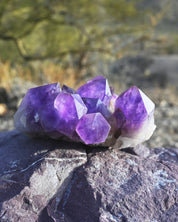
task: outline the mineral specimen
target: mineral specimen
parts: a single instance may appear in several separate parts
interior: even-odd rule
[[[149,139],[155,129],[154,118],[154,111],[155,105],[142,91],[135,86],[131,87],[120,95],[114,94],[114,90],[109,85],[107,79],[99,75],[82,86],[76,91],[65,85],[63,85],[61,90],[60,84],[56,83],[29,89],[22,101],[14,117],[15,127],[22,132],[33,136],[50,137],[56,139],[67,139],[92,145],[115,146],[122,148],[130,146],[134,146]]]
[[[77,125],[76,130],[77,134],[80,136],[81,140],[85,142],[87,144],[94,144],[103,143],[105,142],[108,135],[111,127],[110,126],[106,119],[104,118],[102,114],[98,112],[99,113],[94,113],[86,114],[80,119]]]
[[[133,86],[126,91],[124,92],[116,99],[115,104],[115,111],[119,110],[123,112],[125,119],[124,123],[121,127],[121,135],[118,139],[118,141],[121,141],[122,147],[125,147],[134,146],[149,139],[151,136],[156,127],[154,123],[154,115],[153,117],[155,107],[154,103],[139,89],[135,86]],[[122,118],[118,118],[119,121]]]
[[[101,76],[99,76],[89,81],[78,89],[77,92],[81,97],[88,98],[96,98],[101,100],[104,104],[108,105],[112,96],[111,92],[107,79]]]

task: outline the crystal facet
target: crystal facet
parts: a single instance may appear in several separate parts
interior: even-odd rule
[[[89,81],[78,89],[77,92],[81,97],[90,98],[96,98],[101,100],[104,104],[108,105],[109,102],[112,96],[111,92],[107,79],[101,76],[99,76]]]
[[[61,90],[59,83],[56,83],[29,89],[22,101],[14,117],[15,127],[24,133],[34,136],[45,136],[57,139],[67,139],[88,144],[98,144],[106,146],[115,145],[121,148],[130,146],[134,146],[149,139],[155,129],[154,118],[154,113],[155,105],[142,91],[135,86],[131,87],[120,95],[114,94],[113,88],[109,86],[108,82],[103,76],[98,76],[82,86],[76,91],[65,85],[63,85]]]
[[[48,109],[53,106],[53,102],[57,95],[61,92],[60,85],[57,83],[54,84],[52,84],[29,89],[22,101],[20,106],[14,117],[14,123],[16,128],[23,132],[36,135],[36,136],[45,134],[44,133],[44,131],[41,125],[41,124],[40,120],[41,116],[40,114],[42,110],[47,109]]]
[[[119,139],[122,143],[122,147],[130,146],[134,146],[150,138],[150,137],[155,129],[154,118],[153,114],[155,106],[153,102],[139,89],[135,86],[133,86],[121,94],[117,99],[115,105],[115,110],[119,110],[122,111],[125,117],[125,121],[122,127],[121,128],[121,135]]]
[[[50,126],[51,131],[56,131],[64,135],[70,137],[68,138],[72,137],[75,132],[75,129],[79,119],[85,114],[87,113],[87,108],[83,102],[80,96],[76,94],[70,94],[62,92],[54,99],[53,106],[46,113],[44,117],[42,112],[43,123],[44,129],[46,129]],[[53,116],[52,119],[53,120],[50,124],[51,116]],[[50,115],[49,114],[51,115],[47,118],[46,115]]]
[[[84,142],[87,144],[95,144],[104,143],[109,133],[110,128],[111,128],[109,124],[102,115],[101,113],[89,113],[91,114],[87,114],[82,117],[77,125],[76,130],[76,131],[82,140]]]
[[[100,99],[92,98],[82,98],[88,110],[87,114],[88,113],[93,113],[100,112],[105,118],[109,118],[111,114],[111,113],[108,109],[108,108]]]
[[[72,94],[76,93],[75,90],[65,85],[62,86],[62,91],[67,93]]]

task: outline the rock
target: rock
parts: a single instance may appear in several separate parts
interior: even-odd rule
[[[154,58],[147,56],[149,55],[139,55],[137,56],[133,55],[135,56],[124,56],[124,57],[120,59],[115,61],[109,65],[109,68],[108,73],[110,73],[110,79],[113,83],[115,81],[121,83],[120,86],[122,89],[127,88],[133,85],[137,85],[139,88],[143,89],[149,87],[150,87],[150,82],[148,82],[147,78],[144,74],[154,62]]]
[[[178,153],[177,149],[169,149],[159,148],[161,149],[150,150],[150,155],[146,158],[141,155],[139,156],[128,153],[129,152],[134,153],[134,149],[129,149],[124,152],[116,149],[112,150],[95,150],[89,154],[88,160],[87,164],[78,168],[73,176],[71,183],[69,184],[61,202],[58,207],[58,215],[64,215],[65,221],[69,221],[76,222],[80,221],[85,222],[93,222],[97,221],[102,222],[110,222],[133,221],[139,222],[148,221],[172,221],[170,222],[177,221],[178,213],[178,198],[177,189],[178,169],[177,165],[178,161]]]
[[[32,139],[21,134],[15,130],[9,132],[1,133],[0,136],[0,212],[0,221],[19,221],[23,222],[30,221],[36,221],[40,213],[50,200],[50,199],[56,195],[59,201],[72,175],[73,170],[77,167],[86,162],[86,155],[85,151],[80,144],[70,144],[66,142],[48,140]]]
[[[177,221],[178,213],[178,183],[178,150],[175,148],[160,148],[150,149],[142,145],[132,148],[120,149],[109,149],[101,147],[89,148],[83,144],[43,139],[36,139],[21,135],[17,130],[0,133],[0,222],[15,221],[25,222],[30,221],[45,222],[49,221],[54,222],[119,222],[127,221],[144,222],[150,221],[171,222]]]

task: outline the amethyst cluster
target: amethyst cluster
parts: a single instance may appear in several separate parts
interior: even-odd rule
[[[131,87],[120,95],[114,94],[113,90],[109,85],[107,79],[101,76],[98,76],[83,85],[76,91],[65,85],[61,88],[59,83],[51,84],[29,89],[22,101],[14,117],[15,127],[22,132],[34,136],[39,136],[50,137],[56,139],[67,139],[88,144],[98,144],[106,146],[116,146],[122,148],[130,146],[134,146],[149,139],[155,129],[154,118],[154,111],[155,105],[142,91],[135,86]]]

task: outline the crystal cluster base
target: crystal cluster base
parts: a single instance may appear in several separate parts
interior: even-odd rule
[[[92,145],[115,146],[122,148],[139,144],[149,139],[156,127],[154,123],[154,113],[155,105],[142,91],[135,86],[131,87],[120,95],[114,94],[114,90],[109,85],[107,79],[101,76],[98,76],[80,87],[77,91],[65,85],[61,88],[59,83],[51,84],[29,89],[22,101],[14,117],[15,127],[22,132],[34,136],[48,137],[56,139],[67,139]]]

